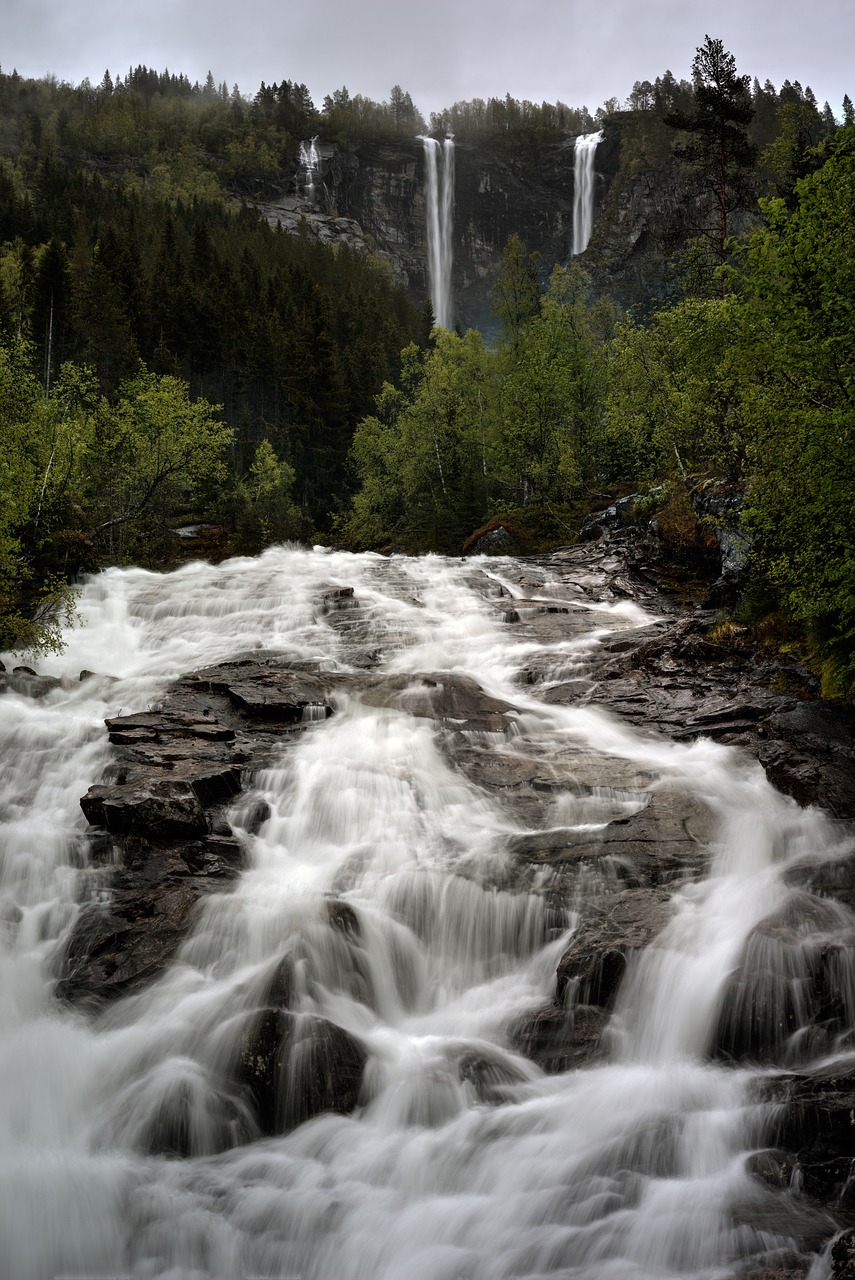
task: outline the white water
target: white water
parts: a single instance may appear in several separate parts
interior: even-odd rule
[[[428,264],[432,306],[436,323],[450,330],[453,325],[452,269],[453,263],[453,216],[455,152],[453,138],[447,137],[441,145],[436,139],[420,135],[424,147],[426,188],[425,195]]]
[[[820,854],[831,838],[821,817],[777,796],[758,769],[708,740],[682,746],[637,733],[592,707],[549,705],[515,678],[539,650],[522,626],[503,626],[497,583],[521,599],[563,597],[590,630],[554,641],[548,660],[557,680],[579,679],[597,636],[645,621],[635,605],[590,605],[574,588],[510,561],[406,560],[276,548],[256,560],[190,565],[166,578],[136,570],[108,572],[87,585],[67,652],[46,666],[70,680],[41,703],[8,693],[0,701],[2,863],[0,867],[0,1228],[5,1274],[24,1280],[76,1275],[195,1280],[290,1276],[308,1280],[540,1280],[715,1280],[788,1246],[786,1229],[749,1226],[745,1211],[769,1197],[745,1172],[745,1152],[761,1143],[765,1115],[750,1099],[751,1072],[706,1061],[724,985],[756,923],[787,898],[781,869]],[[50,967],[89,881],[80,797],[110,759],[102,719],[151,705],[174,675],[257,646],[344,672],[376,650],[378,676],[465,673],[512,706],[505,733],[469,744],[482,763],[502,753],[558,779],[550,821],[583,829],[634,812],[653,794],[702,799],[719,818],[706,878],[677,886],[670,926],[629,968],[613,1023],[609,1062],[549,1078],[509,1047],[513,1018],[549,1002],[558,959],[586,902],[583,873],[557,933],[547,877],[514,883],[507,842],[524,830],[510,805],[472,781],[442,747],[447,735],[425,716],[407,714],[407,693],[382,708],[343,693],[331,719],[308,720],[300,739],[258,783],[272,816],[249,846],[250,865],[233,894],[213,898],[179,960],[155,986],[93,1022],[52,1001]],[[287,950],[302,957],[301,1011],[325,1016],[361,1037],[370,1055],[361,1103],[353,1116],[323,1115],[282,1136],[224,1150],[236,1040],[273,967]],[[173,1104],[190,1114],[194,1158],[165,1159],[144,1154],[152,1124]],[[349,903],[360,921],[359,968],[324,921],[330,892]],[[324,591],[352,585],[359,608],[338,618],[323,609]],[[472,1055],[485,1065],[493,1090],[479,1094],[460,1065]],[[82,666],[118,677],[75,682]]]
[[[301,142],[299,149],[300,166],[302,172],[305,193],[308,199],[313,201],[315,197],[315,182],[320,164],[319,154],[317,148],[317,138],[313,137],[307,142]]]
[[[592,233],[594,206],[594,163],[597,147],[602,140],[604,134],[599,131],[586,135],[581,135],[576,138],[574,155],[573,256],[580,254],[586,250]]]

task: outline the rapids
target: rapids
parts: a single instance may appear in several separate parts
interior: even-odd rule
[[[114,569],[87,582],[64,653],[41,664],[64,684],[39,702],[9,691],[0,700],[0,967],[0,1263],[14,1280],[81,1276],[223,1280],[250,1276],[312,1280],[653,1280],[727,1277],[779,1263],[804,1246],[796,1199],[761,1187],[747,1172],[746,1154],[765,1144],[773,1116],[754,1088],[763,1070],[710,1060],[725,989],[756,926],[791,895],[781,873],[834,843],[830,823],[775,793],[756,764],[707,739],[681,746],[632,729],[585,703],[588,658],[604,635],[646,625],[638,605],[592,598],[548,568],[505,560],[390,559],[283,547],[217,567],[195,562],[170,575]],[[512,708],[503,731],[479,735],[343,692],[330,719],[310,716],[278,766],[251,780],[271,809],[257,835],[245,833],[238,801],[232,823],[247,845],[248,867],[233,893],[214,896],[170,971],[150,988],[93,1017],[57,1004],[51,983],[88,882],[90,854],[79,798],[110,764],[104,718],[151,707],[177,675],[255,649],[270,649],[330,671],[398,677],[461,673]],[[547,868],[521,881],[513,876],[513,840],[532,834],[505,794],[478,783],[457,761],[464,749],[546,765],[561,777],[548,818],[555,830],[596,831],[662,793],[705,805],[715,822],[704,874],[675,880],[668,924],[654,945],[631,957],[608,1029],[606,1057],[582,1069],[549,1076],[513,1048],[511,1025],[553,999],[556,965],[585,914],[586,876],[558,902]],[[230,1075],[240,1031],[284,952],[299,955],[296,1014],[328,1018],[364,1043],[368,1060],[357,1110],[300,1122],[298,1096],[286,1135],[261,1139]],[[346,902],[360,920],[360,979],[323,913],[330,894]],[[191,1156],[176,1160],[150,1154],[149,1134],[173,1107],[185,1117]],[[561,601],[573,625],[539,637],[525,622],[547,601]],[[331,587],[353,587],[360,606],[352,618],[327,614],[318,602]],[[548,702],[549,688],[570,681],[580,693],[570,706]],[[536,657],[540,683],[520,681]],[[503,622],[511,596],[522,622]],[[480,1084],[460,1064],[480,1062]],[[81,667],[105,674],[78,682]]]

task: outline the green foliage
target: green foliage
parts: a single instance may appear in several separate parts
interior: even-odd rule
[[[187,385],[172,375],[157,375],[142,368],[111,403],[101,396],[92,370],[65,363],[52,385],[49,399],[34,372],[32,346],[19,339],[0,347],[0,648],[40,650],[58,647],[61,618],[68,618],[74,600],[67,578],[89,554],[93,539],[112,563],[128,556],[132,549],[144,557],[179,505],[225,478],[225,453],[233,435],[208,402],[190,400]]]
[[[678,144],[676,154],[687,166],[694,179],[695,194],[700,202],[694,206],[700,215],[695,229],[697,234],[707,240],[719,261],[725,261],[734,212],[750,206],[753,196],[752,181],[754,162],[754,151],[747,132],[755,109],[749,91],[750,78],[737,73],[735,58],[724,49],[722,41],[707,36],[703,45],[698,48],[692,66],[694,85],[694,110],[671,112],[665,122],[681,132],[685,140]],[[688,221],[692,215],[691,208],[686,211]]]
[[[240,545],[245,550],[256,550],[273,543],[298,538],[301,530],[300,513],[291,496],[295,475],[293,468],[277,457],[269,440],[263,440],[258,446],[248,474],[239,480],[236,523]]]
[[[751,341],[741,346],[750,434],[750,457],[753,481],[751,511],[762,566],[790,612],[809,626],[824,652],[835,659],[851,686],[855,681],[855,371],[851,358],[855,343],[855,266],[851,251],[855,229],[855,130],[845,127],[825,149],[822,167],[798,183],[796,208],[790,213],[781,200],[765,203],[766,228],[751,238],[744,254],[744,272],[748,287],[745,308]]]
[[[429,352],[411,346],[403,353],[400,386],[386,385],[376,402],[376,412],[359,423],[351,457],[361,484],[342,529],[350,544],[376,546],[393,542],[411,547],[455,550],[488,515],[532,507],[561,507],[574,499],[592,462],[605,389],[606,343],[613,322],[609,306],[588,301],[589,283],[578,264],[556,269],[544,294],[539,292],[533,260],[517,239],[509,243],[498,294],[505,324],[505,340],[493,351],[487,350],[477,332],[461,336],[436,329]]]
[[[597,333],[597,323],[609,325],[610,318],[587,304],[589,281],[577,263],[567,268],[556,267],[536,313],[514,331],[499,356],[502,379],[502,458],[509,489],[522,505],[532,501],[566,501],[580,484],[599,423],[605,386],[605,355],[602,334]]]
[[[677,305],[660,309],[646,328],[629,320],[618,326],[609,356],[609,389],[599,448],[604,458],[607,477],[613,481],[639,478],[652,479],[674,468],[684,475],[710,466],[733,476],[740,473],[744,448],[740,376],[733,360],[735,306],[729,299],[691,299]]]
[[[218,419],[217,408],[204,401],[191,401],[187,384],[171,375],[158,375],[142,369],[135,378],[123,384],[116,404],[100,403],[95,418],[92,483],[87,495],[89,508],[96,520],[93,535],[107,539],[111,558],[124,560],[137,540],[132,535],[142,523],[163,526],[180,501],[190,499],[207,485],[222,481],[226,477],[225,455],[232,438],[232,430]]]
[[[413,344],[403,352],[400,390],[386,384],[376,401],[376,413],[360,422],[354,437],[352,459],[361,484],[343,529],[348,541],[362,546],[398,542],[417,548],[455,549],[487,508],[497,479],[497,417],[493,371],[494,362],[477,333],[470,331],[463,337],[437,328],[430,351],[422,352]]]

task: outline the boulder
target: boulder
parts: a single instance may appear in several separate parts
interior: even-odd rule
[[[252,1099],[262,1133],[268,1135],[286,1132],[325,1110],[347,1114],[357,1107],[367,1054],[363,1045],[357,1038],[327,1019],[309,1014],[295,1014],[279,1007],[268,1007],[256,1015],[241,1039],[238,1079]]]

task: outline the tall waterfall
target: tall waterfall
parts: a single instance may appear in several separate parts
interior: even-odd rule
[[[574,160],[573,252],[573,256],[584,252],[590,239],[593,223],[594,195],[594,161],[597,147],[603,137],[602,130],[591,134],[578,136],[575,143]]]
[[[315,180],[319,170],[320,162],[317,146],[317,138],[313,137],[309,140],[300,143],[299,152],[300,164],[305,193],[309,200],[315,200]]]
[[[747,1154],[769,1140],[771,1106],[757,1100],[768,1070],[710,1058],[724,985],[739,963],[749,1017],[752,973],[764,986],[755,1004],[778,1026],[774,976],[791,992],[790,1022],[822,956],[835,951],[828,920],[855,923],[844,907],[808,896],[790,876],[830,850],[830,823],[775,793],[758,765],[710,739],[680,744],[629,727],[585,700],[600,643],[626,644],[651,619],[563,562],[392,557],[280,546],[252,559],[190,564],[169,575],[115,568],[88,582],[63,656],[46,658],[41,669],[62,679],[35,700],[5,677],[0,702],[0,1225],[4,1273],[19,1280],[122,1275],[142,1280],[210,1280],[254,1276],[335,1280],[697,1280],[806,1271],[788,1260],[822,1225],[789,1189],[750,1177]],[[334,711],[269,739],[270,758],[251,782],[267,816],[251,829],[239,807],[228,816],[246,857],[232,892],[209,892],[170,968],[105,1012],[66,1009],[53,996],[50,977],[77,913],[99,902],[112,859],[109,839],[90,847],[78,797],[116,766],[103,718],[156,706],[180,673],[265,650],[285,669],[332,682]],[[327,1112],[261,1141],[233,1068],[244,1032],[290,957],[294,1022],[322,1019],[364,1045],[365,1078],[352,1115]],[[516,1048],[512,1027],[543,1008],[573,1042],[574,1010],[553,1005],[556,963],[588,920],[611,928],[656,848],[654,821],[665,823],[667,872],[642,890],[665,926],[655,945],[632,944],[601,1057],[548,1076]],[[801,922],[792,947],[756,923],[785,908]],[[184,1133],[184,1154],[155,1141],[170,1121]],[[621,856],[596,857],[610,826]],[[744,960],[752,936],[763,957]],[[201,691],[195,717],[210,715]],[[81,666],[104,673],[78,681]]]
[[[453,221],[455,153],[453,137],[448,136],[441,145],[436,139],[421,135],[425,153],[426,187],[426,227],[431,298],[435,322],[449,330],[453,324],[452,271],[453,257]]]

